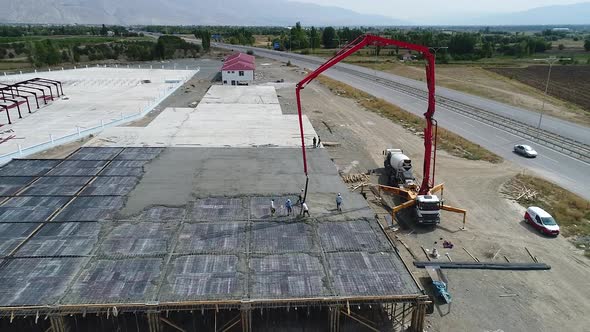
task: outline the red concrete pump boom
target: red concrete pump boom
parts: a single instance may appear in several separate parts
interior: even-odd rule
[[[428,47],[385,38],[369,34],[365,34],[352,41],[339,51],[330,59],[308,75],[296,85],[296,94],[303,156],[304,170],[307,177],[308,173],[302,119],[302,112],[300,96],[300,92],[305,86],[322,73],[357,51],[368,45],[380,46],[381,47],[391,45],[415,51],[422,53],[426,61],[426,73],[428,93],[428,106],[427,110],[424,114],[426,121],[426,127],[424,131],[424,141],[425,151],[424,158],[423,177],[419,192],[420,195],[426,195],[433,188],[434,180],[434,168],[433,153],[436,159],[436,139],[434,130],[433,117],[435,110],[435,59],[433,54],[431,54]]]

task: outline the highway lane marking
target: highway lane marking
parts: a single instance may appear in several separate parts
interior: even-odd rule
[[[348,77],[348,78],[372,85],[379,88],[392,91],[406,96],[415,99],[421,103],[425,103],[424,99],[403,92],[390,87],[385,86],[372,81],[366,78],[362,77],[342,71],[336,70],[339,74]],[[529,142],[528,138],[519,136],[509,131],[502,128],[493,126],[485,122],[465,115],[457,112],[452,112],[456,115],[472,121],[475,121],[492,129],[504,132],[518,139],[523,139]],[[577,162],[584,163],[582,164],[590,165],[590,163],[575,158],[562,152],[549,148],[551,147],[543,146],[545,148]],[[265,52],[260,52],[271,56],[275,56],[280,59],[274,59],[284,62],[285,57],[295,59],[295,57],[290,57],[283,54],[277,54]],[[356,88],[371,94],[376,95],[367,91],[361,87]],[[300,62],[306,62],[303,58]],[[480,138],[482,137],[478,135],[474,135]],[[337,80],[337,78],[331,77]]]
[[[495,135],[496,137],[507,142],[508,142],[512,141],[510,140],[505,137],[497,135]],[[494,126],[493,128],[495,128]]]
[[[470,126],[473,128],[476,128],[475,125],[472,124],[467,122],[463,121],[463,124]]]
[[[544,155],[543,158],[549,159],[550,160],[556,163],[560,163],[558,161],[554,159]]]

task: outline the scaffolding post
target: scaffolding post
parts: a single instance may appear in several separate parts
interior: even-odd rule
[[[241,313],[242,331],[245,332],[251,332],[252,330],[252,313],[251,306],[248,304],[243,304],[241,309]]]
[[[60,316],[50,316],[50,318],[51,328],[52,332],[68,332],[71,330],[69,325],[64,316],[58,315]]]
[[[415,332],[422,332],[424,327],[424,322],[426,310],[426,306],[427,304],[423,301],[418,301],[415,305],[412,313],[411,320],[411,325],[409,330]]]
[[[160,313],[156,311],[148,311],[147,314],[147,318],[148,322],[149,332],[159,332],[163,331],[162,325],[160,319]]]
[[[329,314],[330,324],[329,331],[332,332],[339,332],[340,330],[340,307],[338,306],[330,306],[329,309]]]

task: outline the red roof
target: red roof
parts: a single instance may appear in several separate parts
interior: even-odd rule
[[[234,53],[226,58],[222,67],[222,71],[233,70],[255,70],[255,60],[254,56],[252,56],[242,53]]]
[[[234,53],[225,58],[225,62],[235,59],[240,59],[244,61],[244,62],[255,63],[255,57],[247,54],[241,53]]]
[[[255,64],[243,61],[240,60],[242,59],[234,59],[233,61],[225,62],[221,70],[223,71],[234,70],[255,70]]]

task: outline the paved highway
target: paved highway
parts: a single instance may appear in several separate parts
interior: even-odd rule
[[[564,151],[551,144],[561,138],[564,142],[577,141],[581,149],[587,149],[590,144],[590,128],[582,126],[548,116],[543,117],[541,137],[545,137],[545,141],[537,141],[535,133],[526,134],[508,126],[509,120],[514,120],[533,131],[539,120],[539,113],[517,108],[490,100],[437,86],[437,111],[434,115],[440,126],[460,135],[521,166],[534,171],[540,176],[558,184],[590,200],[590,162],[587,157],[578,155],[573,152]],[[386,73],[348,64],[340,64],[325,72],[326,76],[343,82],[377,97],[382,98],[412,113],[422,116],[426,109],[426,101],[417,94],[390,86],[393,82],[424,91],[426,90],[425,83]],[[316,69],[319,63],[323,63],[325,59],[302,55],[241,46],[214,43],[214,46],[245,52],[251,48],[257,55],[284,62],[291,60],[292,64],[305,68]],[[512,149],[515,144],[530,144],[540,153],[536,159],[527,159],[513,153]],[[445,99],[451,102],[457,102],[466,109],[476,107],[474,112],[464,113],[455,110],[440,99]],[[506,122],[489,122],[490,114],[498,116]]]

